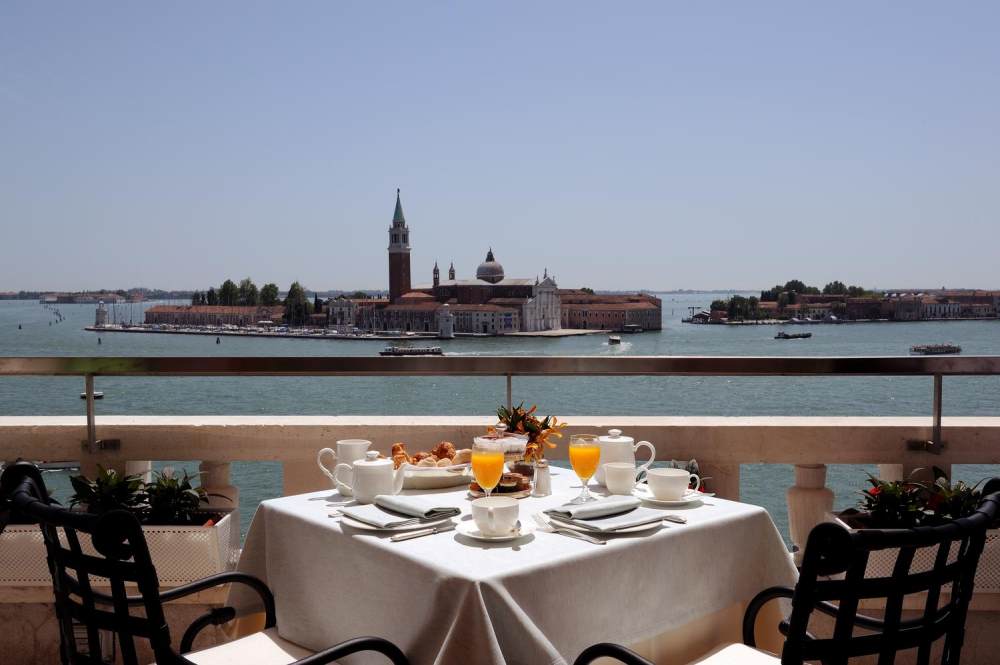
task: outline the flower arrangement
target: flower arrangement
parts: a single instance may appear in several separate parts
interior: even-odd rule
[[[875,528],[906,528],[935,525],[972,514],[981,500],[980,482],[973,485],[960,481],[952,484],[943,470],[932,467],[933,482],[918,481],[911,478],[922,469],[915,469],[910,480],[898,481],[885,481],[869,474],[868,481],[871,487],[861,491],[860,509],[865,515],[864,521],[866,525]]]
[[[540,420],[535,414],[538,405],[534,405],[525,410],[523,401],[519,406],[509,409],[501,405],[497,410],[498,421],[506,426],[506,431],[528,435],[528,442],[526,446],[524,458],[526,462],[536,463],[544,459],[546,448],[555,448],[557,444],[548,439],[553,438],[559,438],[563,436],[561,430],[566,427],[567,423],[560,423],[556,417],[550,415]]]

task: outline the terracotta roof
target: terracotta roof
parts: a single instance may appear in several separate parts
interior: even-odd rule
[[[434,311],[443,305],[439,302],[431,300],[432,301],[405,302],[389,305],[382,310],[388,312]]]
[[[433,300],[433,296],[419,291],[409,291],[401,296],[400,299],[405,300],[426,300],[430,299]]]
[[[504,305],[521,305],[527,302],[528,298],[493,298],[488,301],[489,304]]]

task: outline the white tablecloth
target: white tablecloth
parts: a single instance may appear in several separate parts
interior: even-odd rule
[[[329,514],[345,501],[333,490],[263,501],[253,519],[238,568],[263,578],[275,593],[279,633],[286,639],[317,650],[356,636],[371,635],[392,639],[416,664],[538,664],[571,662],[585,646],[602,640],[632,645],[743,601],[770,585],[794,585],[795,571],[783,542],[768,514],[762,508],[710,497],[697,507],[671,510],[688,518],[688,525],[669,525],[654,533],[612,537],[606,546],[540,531],[512,543],[480,543],[451,531],[397,543],[380,534],[350,528]],[[521,522],[532,522],[532,513],[564,503],[579,491],[579,482],[570,470],[553,469],[553,496],[521,500]],[[471,519],[466,489],[441,490],[442,503],[462,506],[462,519]],[[235,586],[231,602],[244,611],[258,606]]]

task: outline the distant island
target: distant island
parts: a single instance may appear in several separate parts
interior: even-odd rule
[[[830,282],[822,288],[807,285],[799,280],[791,280],[782,285],[777,285],[761,292],[759,297],[734,295],[727,299],[714,300],[708,310],[697,311],[695,307],[683,322],[697,324],[728,324],[739,325],[769,323],[833,323],[850,322],[996,319],[1000,304],[1000,291],[969,289],[945,289],[918,291],[874,291],[858,286],[848,286],[839,281]]]

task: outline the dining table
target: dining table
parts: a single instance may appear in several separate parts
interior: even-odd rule
[[[774,585],[794,585],[797,574],[787,547],[768,513],[761,507],[707,495],[682,507],[663,508],[664,515],[681,516],[685,523],[665,521],[644,532],[599,536],[600,545],[548,530],[533,516],[566,503],[579,493],[580,481],[570,469],[551,467],[552,495],[519,499],[519,518],[526,527],[523,536],[506,542],[482,542],[454,529],[398,542],[388,533],[351,527],[339,511],[356,503],[332,489],[262,501],[249,527],[238,569],[262,578],[274,592],[280,637],[316,651],[352,637],[371,635],[391,639],[417,665],[569,664],[590,643],[609,641],[631,646],[660,663],[680,662],[727,640],[738,640],[743,608],[757,592]],[[471,521],[471,499],[466,483],[446,489],[403,492],[431,496],[436,504],[459,507],[458,523]],[[229,601],[243,615],[259,610],[256,598],[234,584]],[[380,655],[354,655],[346,663],[380,663]]]

